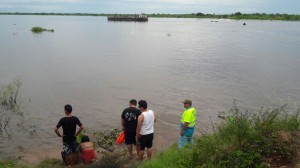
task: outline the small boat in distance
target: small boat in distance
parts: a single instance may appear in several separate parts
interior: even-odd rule
[[[107,17],[108,21],[131,21],[140,22],[144,22],[148,21],[148,16],[146,14],[142,14],[126,15],[120,15],[114,14],[116,15],[110,16]]]

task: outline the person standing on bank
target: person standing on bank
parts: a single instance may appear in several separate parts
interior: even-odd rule
[[[66,164],[70,164],[68,163],[67,162],[67,157],[74,153],[77,153],[78,151],[78,144],[76,140],[76,136],[78,136],[83,129],[83,126],[79,119],[75,116],[72,116],[72,106],[68,104],[64,106],[65,115],[67,115],[65,117],[61,118],[54,130],[58,137],[62,137],[63,145],[63,150],[61,153],[63,159]],[[61,126],[63,130],[63,134],[61,135],[59,131],[59,129]],[[78,125],[80,127],[78,131],[76,133],[76,125]]]
[[[138,123],[136,131],[137,136],[137,145],[138,145],[140,149],[139,154],[139,160],[143,160],[144,152],[145,148],[147,148],[147,155],[148,159],[151,159],[152,153],[152,148],[154,136],[154,129],[155,115],[153,111],[147,109],[147,103],[145,100],[141,100],[138,102],[139,106],[139,107],[142,113],[138,118]]]
[[[131,159],[133,158],[133,154],[132,149],[134,144],[136,146],[136,136],[137,120],[141,112],[140,110],[136,108],[137,102],[135,99],[131,99],[129,103],[129,107],[127,108],[122,112],[121,119],[123,129],[125,132],[125,143],[127,146],[129,154],[129,158]],[[135,148],[138,156],[139,151],[140,150],[136,147]]]
[[[183,101],[184,107],[185,108],[183,113],[182,115],[180,127],[180,137],[181,135],[179,142],[179,148],[181,148],[188,144],[192,144],[193,140],[192,137],[194,132],[196,121],[196,110],[193,106],[192,108],[192,101],[188,99],[187,99]]]

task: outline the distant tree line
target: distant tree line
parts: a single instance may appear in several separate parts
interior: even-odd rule
[[[224,19],[245,19],[266,20],[285,20],[296,21],[300,21],[300,15],[294,14],[278,14],[280,13],[272,14],[260,13],[244,14],[240,12],[238,12],[231,14],[206,14],[202,13],[198,12],[200,13],[182,14],[169,14],[159,13],[147,14],[149,18],[150,17],[157,17],[178,18],[203,18]],[[119,14],[91,13],[34,13],[14,12],[15,13],[9,12],[2,12],[0,15],[48,15],[69,16],[103,16],[124,15],[133,15],[131,14]]]
[[[157,17],[184,18],[204,18],[223,19],[246,19],[265,20],[283,20],[300,21],[300,15],[292,14],[278,14],[280,13],[272,14],[260,13],[244,14],[240,12],[237,12],[233,14],[206,14],[202,13],[198,12],[200,13],[182,14],[159,14],[161,13],[153,14],[148,14],[149,17]]]

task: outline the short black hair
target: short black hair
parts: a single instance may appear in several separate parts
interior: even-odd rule
[[[88,136],[87,135],[83,135],[81,141],[81,143],[88,142],[90,141]]]
[[[64,108],[66,112],[71,113],[72,111],[72,106],[68,104],[67,105],[66,104]]]
[[[145,109],[147,109],[147,102],[145,100],[141,100],[137,103],[139,104],[139,108],[141,108],[141,107]]]
[[[135,106],[137,105],[137,101],[135,99],[131,99],[129,103]]]

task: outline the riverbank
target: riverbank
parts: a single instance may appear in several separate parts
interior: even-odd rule
[[[300,21],[300,15],[298,14],[281,14],[277,13],[275,14],[257,13],[252,13],[244,14],[240,12],[235,12],[237,13],[229,14],[206,14],[202,13],[180,14],[167,14],[161,13],[145,14],[149,17],[156,18],[196,18],[217,19],[225,19],[244,20],[274,20],[295,21]],[[68,16],[106,16],[108,17],[113,16],[116,14],[95,13],[43,13],[36,13],[14,12],[2,12],[0,15],[41,15]],[[133,14],[118,14],[118,16],[124,16],[124,17],[132,15]]]
[[[39,168],[54,167],[59,168],[64,166],[60,156],[62,144],[59,138],[50,138],[49,141],[55,141],[54,145],[50,148],[48,144],[44,147],[23,147],[22,152],[18,153],[15,157],[4,158],[0,158],[0,167],[6,164],[10,165],[14,165],[13,168]],[[112,152],[104,149],[97,144],[97,140],[98,134],[94,135],[91,131],[87,131],[87,134],[95,144],[97,146],[96,151],[96,155],[98,159],[97,165],[105,164],[111,163],[115,163],[116,165],[125,164],[134,164],[136,161],[136,159],[128,160],[128,156],[126,153],[126,147],[124,144],[115,146],[116,149]],[[168,149],[171,145],[177,143],[178,139],[178,130],[173,128],[166,125],[159,119],[155,124],[155,134],[153,150],[153,156],[157,155],[164,150]],[[84,167],[84,164],[79,164],[78,167]],[[120,159],[120,161],[115,161]],[[199,135],[199,132],[196,134]]]
[[[179,167],[265,167],[288,167],[295,168],[300,166],[300,109],[291,110],[287,110],[285,106],[280,106],[277,108],[262,108],[258,111],[250,112],[246,110],[244,112],[235,106],[230,111],[219,115],[223,121],[214,125],[214,133],[196,137],[193,145],[182,149],[178,149],[176,144],[164,150],[160,153],[156,154],[152,160],[146,160],[140,163],[135,161],[129,161],[125,150],[119,149],[112,153],[103,153],[98,161],[88,167],[92,168],[95,167],[112,166],[118,168],[126,167],[147,168],[158,168],[162,167],[166,168]],[[46,159],[35,167],[40,168],[42,164],[46,167],[61,166],[59,159]],[[28,167],[18,167],[21,168],[30,168]],[[82,167],[82,164],[77,167]]]

